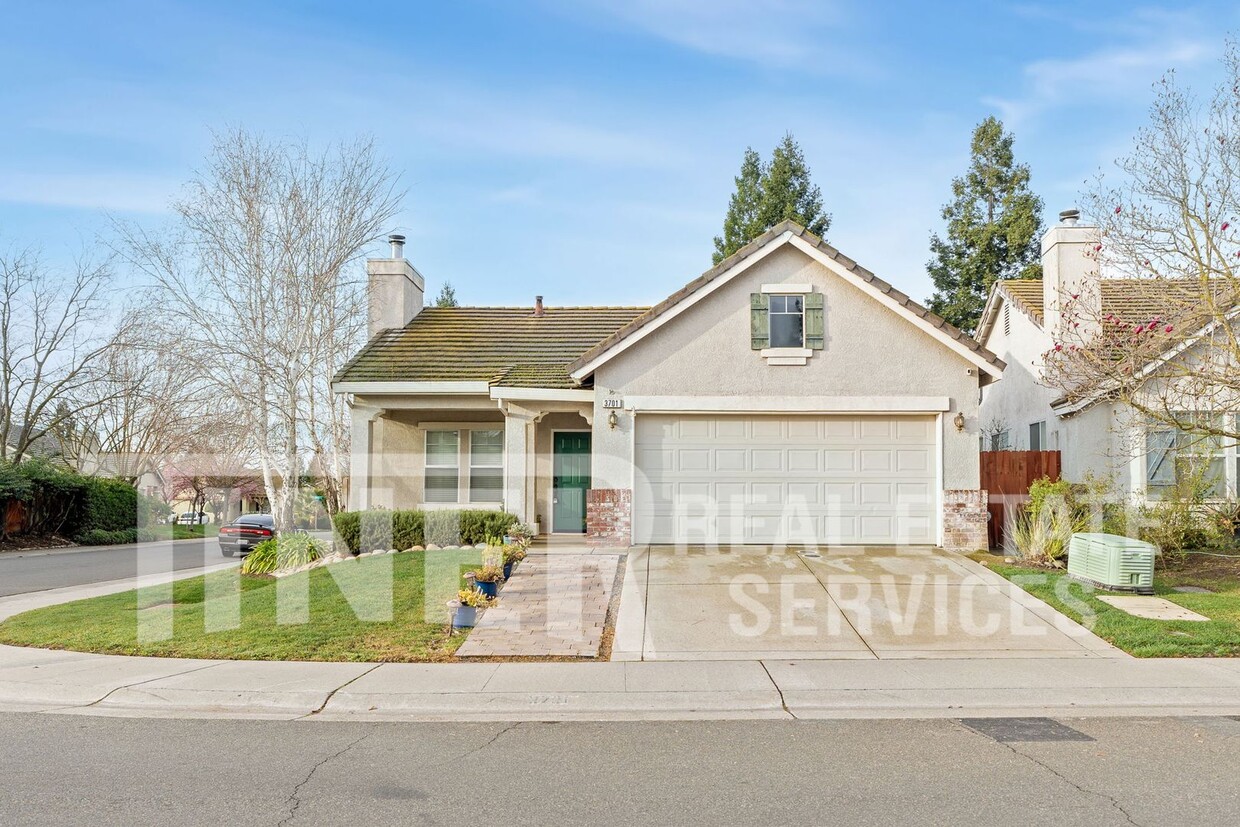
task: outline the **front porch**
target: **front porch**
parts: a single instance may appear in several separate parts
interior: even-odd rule
[[[352,412],[353,465],[350,508],[371,508],[443,510],[495,509],[511,512],[541,535],[572,540],[586,534],[586,492],[591,486],[591,451],[594,404],[592,390],[544,390],[491,388],[484,394],[475,392],[437,395],[355,397]]]

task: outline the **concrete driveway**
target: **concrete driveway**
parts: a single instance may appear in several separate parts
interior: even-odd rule
[[[613,660],[865,659],[885,658],[1128,657],[1079,625],[970,559],[934,548],[842,547],[814,553],[754,546],[709,549],[658,547],[638,548],[629,556],[613,648]]]

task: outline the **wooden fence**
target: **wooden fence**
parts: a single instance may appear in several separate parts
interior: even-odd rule
[[[1000,548],[1004,545],[1006,521],[1014,512],[1016,507],[1028,500],[1029,487],[1033,481],[1046,477],[1054,481],[1060,479],[1061,467],[1061,456],[1059,451],[982,451],[981,456],[981,488],[987,491],[989,496],[988,508],[990,517],[988,531],[991,548]]]

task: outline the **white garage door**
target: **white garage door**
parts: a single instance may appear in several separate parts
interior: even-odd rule
[[[634,534],[639,543],[825,543],[924,544],[936,542],[937,485],[935,417],[910,415],[856,416],[705,416],[641,415],[637,416]]]

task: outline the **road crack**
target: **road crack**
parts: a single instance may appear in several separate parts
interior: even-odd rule
[[[370,736],[370,731],[334,753],[325,757],[313,765],[306,775],[294,788],[284,805],[289,808],[287,816],[278,823],[278,827],[282,827],[292,821],[301,805],[300,791],[311,781],[318,770],[328,763],[344,755]]]
[[[778,684],[770,673],[765,661],[759,661],[759,662],[767,676],[778,693],[783,711],[795,720],[799,720],[797,716],[790,710],[786,703],[782,689]]]
[[[1142,827],[1133,818],[1131,814],[1122,806],[1117,798],[1106,793],[1084,787],[1061,773],[1045,762],[1029,754],[1021,752],[1009,743],[997,742],[1008,749],[1014,754],[1031,762],[1040,767],[1079,792],[1106,801],[1126,819],[1127,823],[1138,827]]]

